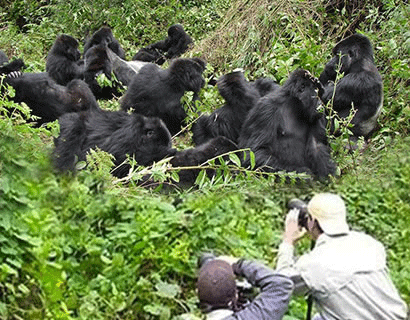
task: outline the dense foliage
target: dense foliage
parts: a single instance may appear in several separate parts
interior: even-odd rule
[[[28,108],[9,102],[5,94],[0,99],[0,319],[181,319],[183,313],[198,313],[194,288],[197,256],[204,251],[211,250],[220,253],[259,259],[274,266],[277,247],[281,240],[286,204],[291,197],[307,198],[316,192],[329,191],[340,193],[348,204],[349,221],[353,228],[366,231],[386,245],[392,278],[406,302],[410,303],[410,153],[409,124],[410,33],[408,26],[410,6],[400,1],[353,1],[346,7],[346,1],[289,1],[241,0],[95,1],[52,0],[44,1],[2,0],[0,12],[0,46],[9,56],[24,58],[29,71],[45,71],[45,56],[57,35],[64,32],[81,40],[103,24],[109,24],[130,57],[142,46],[163,38],[169,25],[180,22],[197,44],[188,55],[204,56],[208,62],[208,72],[218,76],[239,67],[244,69],[249,80],[266,74],[282,82],[293,69],[303,67],[318,75],[321,71],[333,45],[351,31],[360,31],[370,38],[375,48],[376,62],[384,80],[384,106],[379,129],[367,146],[350,153],[345,150],[346,136],[332,139],[332,147],[341,175],[326,184],[311,181],[285,183],[271,177],[259,177],[249,172],[237,177],[220,175],[211,181],[203,175],[198,179],[199,186],[186,190],[157,190],[138,187],[131,180],[124,184],[110,176],[110,158],[100,151],[90,155],[90,165],[75,176],[62,176],[55,173],[50,162],[53,139],[58,133],[57,121],[46,128],[33,128],[24,122]],[[201,110],[210,111],[223,103],[215,88],[203,89]],[[305,305],[300,298],[292,301],[287,318],[303,318]],[[142,172],[151,172],[160,179],[167,175],[165,163],[147,169],[137,168],[135,176]],[[180,149],[191,145],[188,135],[175,142]],[[219,170],[227,172],[237,160],[233,157]],[[103,107],[116,108],[117,101],[108,101]],[[309,247],[306,240],[301,247]]]

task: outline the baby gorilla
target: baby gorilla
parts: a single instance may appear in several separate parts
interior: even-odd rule
[[[121,46],[118,40],[113,36],[112,31],[109,27],[104,26],[95,32],[86,42],[84,46],[84,50],[83,55],[85,56],[88,50],[94,46],[104,44],[117,55],[122,59],[125,59],[125,51]]]
[[[54,161],[56,168],[62,171],[74,171],[77,160],[82,161],[86,160],[86,155],[90,149],[98,148],[113,155],[115,167],[112,174],[118,177],[123,177],[127,175],[130,169],[130,165],[124,162],[129,154],[140,165],[147,166],[168,156],[173,156],[177,152],[172,147],[170,134],[163,122],[157,118],[151,118],[136,114],[131,114],[121,111],[108,111],[99,109],[80,113],[72,113],[66,114],[59,118],[60,134],[55,140]]]
[[[204,85],[205,81],[201,74],[205,68],[205,62],[198,58],[193,58],[185,59],[181,58],[173,61],[169,68],[164,70],[154,64],[149,64],[141,68],[138,74],[135,75],[127,91],[122,100],[121,109],[126,110],[133,109],[133,112],[147,116],[160,117],[165,123],[172,135],[174,135],[180,131],[183,125],[186,113],[181,103],[181,99],[186,91],[193,91],[196,95]]]
[[[222,76],[217,82],[219,92],[226,102],[224,106],[216,110],[210,115],[202,115],[192,127],[193,135],[193,139],[196,145],[202,144],[217,136],[224,136],[235,142],[237,142],[241,129],[249,110],[254,107],[260,96],[258,89],[244,78],[243,73],[238,71]]]
[[[182,25],[178,24],[173,24],[168,30],[168,35],[166,39],[156,42],[145,47],[140,49],[134,56],[131,60],[137,60],[147,62],[152,62],[161,65],[167,60],[165,59],[170,59],[178,57],[188,50],[190,44],[193,42],[191,38],[185,31]]]
[[[239,148],[250,148],[255,154],[256,167],[268,172],[285,171],[307,172],[319,177],[326,177],[335,173],[335,166],[331,159],[325,130],[323,114],[317,112],[317,108],[320,102],[319,96],[323,93],[323,89],[319,81],[306,70],[295,70],[284,85],[259,100],[257,104],[249,113],[243,126],[239,141]],[[249,166],[250,162],[248,156],[242,165]]]
[[[67,85],[72,79],[83,79],[84,66],[82,60],[80,60],[81,54],[78,48],[79,45],[76,39],[63,33],[62,35],[58,36],[48,54],[46,62],[46,70],[52,79],[54,79],[59,85]]]

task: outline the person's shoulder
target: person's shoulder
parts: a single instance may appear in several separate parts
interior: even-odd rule
[[[367,234],[363,232],[355,231],[349,231],[349,236],[353,239],[355,243],[359,243],[363,247],[374,247],[379,249],[380,250],[384,251],[384,247],[382,243],[370,235]]]

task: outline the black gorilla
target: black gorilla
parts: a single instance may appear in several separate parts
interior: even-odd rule
[[[59,137],[55,139],[55,149],[53,155],[54,161],[56,168],[63,172],[75,170],[75,165],[77,160],[84,161],[89,150],[97,147],[113,155],[116,167],[112,173],[118,177],[123,177],[127,175],[130,169],[130,165],[122,163],[127,159],[127,155],[133,157],[139,165],[147,166],[168,156],[174,155],[176,151],[171,145],[171,137],[169,132],[163,122],[157,118],[150,118],[137,114],[129,114],[123,111],[108,111],[100,109],[77,113],[68,113],[59,118],[60,129],[60,133]]]
[[[176,24],[171,26],[168,30],[168,37],[165,39],[149,45],[139,50],[134,56],[131,60],[136,60],[148,62],[153,62],[160,65],[164,63],[166,59],[170,59],[178,57],[188,50],[189,45],[193,42],[191,38],[185,31],[182,25]]]
[[[378,117],[381,112],[383,101],[383,86],[382,79],[374,63],[374,59],[372,46],[368,38],[359,34],[355,34],[339,42],[332,50],[333,57],[326,65],[319,79],[325,87],[325,92],[322,98],[324,102],[333,101],[333,110],[342,118],[346,118],[349,114],[352,108],[352,104],[356,112],[352,120],[353,126],[352,131],[355,136],[369,136],[376,126]],[[343,73],[343,77],[336,83],[336,89],[334,84],[338,67],[340,67],[339,73]]]
[[[67,85],[72,79],[83,79],[84,66],[82,60],[80,60],[81,54],[78,48],[79,45],[76,39],[63,33],[62,35],[58,36],[48,54],[46,64],[46,70],[49,74],[51,78],[61,85]]]
[[[125,52],[121,46],[117,39],[115,39],[112,33],[112,30],[108,27],[101,27],[100,29],[95,32],[85,44],[84,47],[83,55],[85,56],[88,50],[94,46],[101,44],[105,44],[116,54],[122,59],[125,59]]]
[[[256,166],[266,171],[291,171],[311,173],[319,177],[325,177],[335,173],[335,166],[331,159],[325,130],[323,114],[317,112],[317,108],[320,102],[319,95],[324,91],[319,81],[308,72],[304,70],[295,70],[283,86],[259,100],[257,104],[249,113],[243,126],[239,141],[239,148],[249,148],[253,151],[255,156]],[[242,165],[249,166],[249,155]]]
[[[197,147],[177,152],[175,156],[170,161],[173,167],[181,167],[200,166],[205,164],[209,160],[238,149],[237,145],[226,137],[220,136],[210,140],[207,142]],[[179,176],[179,184],[181,185],[194,183],[201,169],[182,169],[178,172]],[[215,174],[215,170],[211,169],[206,169],[206,174],[210,177]]]
[[[224,136],[235,142],[237,142],[241,129],[249,110],[254,107],[260,97],[258,90],[250,83],[245,79],[242,72],[238,71],[223,76],[218,79],[217,84],[219,92],[226,102],[224,106],[216,110],[210,115],[202,115],[192,127],[193,135],[193,139],[196,145],[200,145],[217,136]]]
[[[158,117],[164,121],[173,136],[180,131],[186,116],[186,112],[181,104],[181,99],[185,91],[192,91],[197,94],[204,85],[205,81],[201,74],[205,68],[205,62],[198,58],[194,58],[184,59],[180,58],[173,61],[169,68],[164,70],[154,64],[149,64],[143,67],[133,79],[128,89],[121,102],[121,109],[126,110],[133,109],[135,113],[151,116]]]
[[[108,86],[100,86],[97,80],[97,76],[102,73],[110,80],[112,80],[111,73],[113,70],[113,65],[108,55],[109,49],[106,43],[103,42],[93,46],[86,51],[84,58],[85,63],[84,74],[84,80],[89,86],[91,90],[97,99],[110,99],[116,96],[120,96],[120,89],[122,89],[121,85],[117,82],[112,82],[112,87]]]
[[[8,78],[4,81],[15,89],[15,95],[12,99],[16,103],[25,102],[32,111],[32,114],[41,118],[36,120],[38,125],[55,120],[63,114],[69,112],[76,112],[91,109],[98,109],[99,107],[94,96],[86,83],[81,80],[77,79],[70,81],[67,86],[60,85],[50,78],[47,73],[23,73],[20,77],[14,78]]]

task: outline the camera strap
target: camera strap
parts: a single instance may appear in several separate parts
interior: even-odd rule
[[[312,315],[313,299],[313,294],[311,293],[310,292],[306,299],[307,303],[307,309],[306,320],[311,320]],[[315,246],[316,241],[314,240],[312,240],[310,250],[314,250],[313,249]]]

